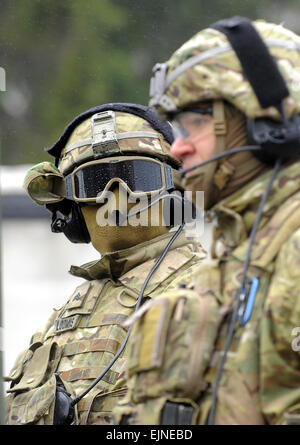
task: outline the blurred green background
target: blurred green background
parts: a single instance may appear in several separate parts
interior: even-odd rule
[[[262,18],[278,23],[282,22],[293,31],[300,32],[300,0],[279,1],[275,0],[77,0],[0,0],[1,11],[0,18],[0,65],[6,70],[6,92],[0,92],[0,139],[2,150],[2,165],[8,165],[38,162],[42,160],[50,160],[50,156],[43,152],[44,148],[53,144],[60,135],[67,123],[84,110],[103,103],[116,101],[148,104],[149,81],[153,64],[167,60],[173,51],[199,30],[220,19],[236,15],[246,16],[252,19]]]

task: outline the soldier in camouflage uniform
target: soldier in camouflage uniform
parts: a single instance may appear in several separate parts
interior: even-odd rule
[[[300,38],[282,26],[260,21],[251,22],[246,19],[236,17],[218,23],[199,32],[176,51],[166,63],[155,66],[150,92],[152,105],[164,119],[170,120],[177,135],[170,152],[182,161],[185,174],[182,184],[186,189],[195,191],[204,190],[206,214],[215,224],[210,260],[204,261],[186,289],[167,292],[138,312],[133,320],[132,351],[129,357],[127,371],[129,392],[114,410],[115,422],[135,424],[300,424],[300,359],[299,355],[300,309],[300,193],[299,135],[300,89]],[[161,331],[160,361],[150,360],[155,346],[138,342],[137,332],[141,337],[154,338]],[[158,303],[166,308],[164,322],[158,316]],[[152,321],[160,319],[160,326]]]
[[[172,133],[169,126],[157,119],[149,108],[132,104],[107,104],[88,110],[77,117],[69,124],[58,141],[48,152],[56,158],[56,163],[43,162],[30,169],[26,176],[24,185],[30,197],[39,204],[46,205],[53,213],[52,230],[61,231],[73,242],[91,242],[97,251],[101,253],[101,258],[80,267],[72,266],[70,273],[84,280],[62,307],[54,311],[43,331],[33,334],[28,349],[20,354],[7,380],[12,382],[7,396],[8,414],[8,424],[111,424],[111,409],[126,392],[123,371],[128,352],[127,345],[123,342],[129,329],[122,323],[134,312],[138,298],[151,299],[185,279],[202,260],[205,255],[199,244],[181,232],[169,249],[163,260],[148,282],[145,281],[156,262],[174,235],[164,223],[162,214],[163,202],[159,201],[148,209],[148,214],[155,205],[160,215],[159,224],[152,226],[150,218],[147,224],[134,226],[117,224],[102,226],[98,225],[98,212],[102,206],[98,199],[103,191],[113,193],[107,198],[108,214],[112,213],[110,206],[112,198],[117,198],[121,189],[114,186],[122,184],[126,193],[118,203],[117,210],[127,200],[129,214],[133,204],[129,199],[130,192],[135,192],[135,180],[143,196],[148,190],[163,189],[172,189],[172,180],[180,164],[169,155]],[[103,378],[82,397],[83,393],[101,373]],[[77,401],[74,416],[70,407],[70,398]]]

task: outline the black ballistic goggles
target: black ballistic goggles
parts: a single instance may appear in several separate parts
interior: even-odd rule
[[[136,196],[154,192],[160,192],[164,190],[169,190],[173,188],[172,169],[169,165],[153,159],[148,159],[144,157],[134,157],[113,158],[108,158],[89,162],[77,168],[71,173],[65,177],[66,185],[66,198],[78,202],[92,202],[96,203],[111,186],[115,182],[122,183],[128,191]]]

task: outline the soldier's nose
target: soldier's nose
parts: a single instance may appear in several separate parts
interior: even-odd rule
[[[185,139],[178,137],[180,138],[176,138],[176,139],[173,143],[170,150],[171,154],[176,158],[180,160],[183,160],[186,155],[190,155],[195,153],[195,147],[189,142]]]

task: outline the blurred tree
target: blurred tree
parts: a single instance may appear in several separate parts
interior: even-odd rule
[[[299,14],[299,0],[287,0],[281,7],[278,0],[227,0],[191,0],[187,1],[161,0],[67,0],[1,0],[0,35],[0,65],[6,70],[7,91],[0,96],[0,135],[2,142],[2,164],[34,163],[49,157],[43,153],[43,147],[51,145],[58,138],[65,126],[74,116],[88,108],[105,102],[124,101],[147,104],[151,69],[155,63],[165,61],[175,49],[200,29],[219,19],[236,15],[246,16],[252,19],[264,17],[268,20],[268,8],[272,5],[272,14],[281,9],[296,8]]]

